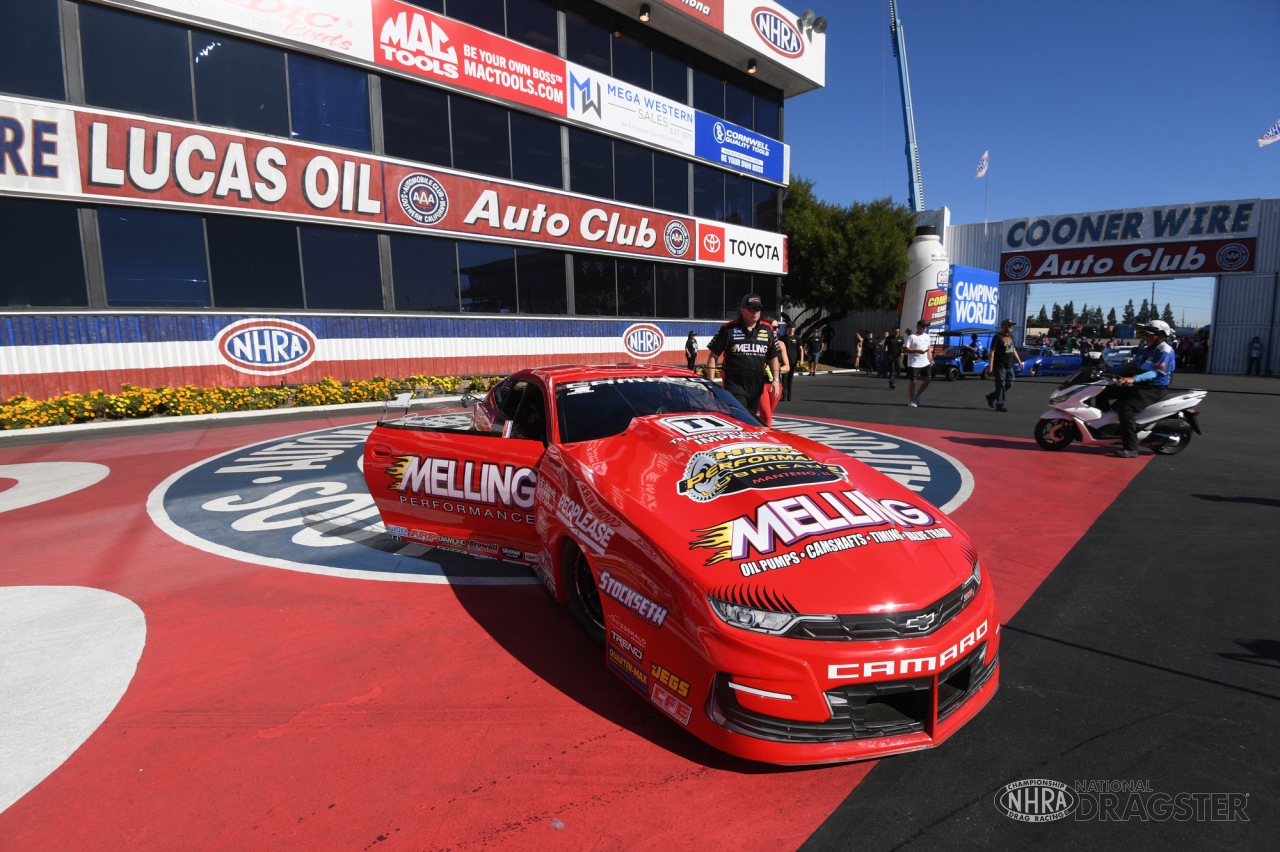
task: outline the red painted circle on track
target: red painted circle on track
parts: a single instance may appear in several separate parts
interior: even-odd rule
[[[303,848],[364,848],[380,837],[420,847],[636,846],[686,848],[734,838],[737,848],[798,847],[874,766],[866,763],[797,771],[751,765],[707,748],[642,701],[606,672],[598,652],[539,587],[461,587],[359,582],[261,567],[187,548],[157,529],[146,516],[146,495],[169,475],[205,457],[302,429],[296,423],[261,425],[0,449],[0,465],[51,459],[108,465],[112,475],[88,488],[6,513],[6,586],[77,585],[103,589],[134,602],[146,618],[146,642],[134,677],[114,711],[67,761],[0,816],[0,834],[17,848],[159,848],[280,844]],[[902,436],[955,457],[974,474],[973,495],[951,514],[977,544],[998,591],[1003,619],[1010,617],[1142,466],[1117,469],[1106,457],[1045,453],[1026,440],[876,425],[867,428]],[[1086,478],[1096,484],[1090,497],[1024,523],[1009,519],[1011,468],[1023,482]],[[318,420],[315,428],[368,420],[354,417]],[[66,820],[66,802],[76,801],[76,819]]]

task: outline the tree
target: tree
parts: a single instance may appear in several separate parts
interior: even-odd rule
[[[1144,298],[1140,308],[1136,316],[1137,322],[1142,323],[1148,322],[1151,318],[1151,308],[1147,299]]]
[[[1161,319],[1172,327],[1176,326],[1176,319],[1171,307],[1171,303],[1166,303],[1161,316]]]
[[[1110,310],[1107,315],[1107,322],[1113,326],[1118,323],[1116,312],[1113,306]]]
[[[1037,317],[1035,325],[1039,327],[1047,327],[1050,325],[1051,321],[1044,304],[1042,304],[1038,315]]]
[[[812,181],[794,176],[784,198],[782,228],[788,239],[789,273],[785,281],[784,300],[790,311],[792,324],[802,338],[811,328],[839,320],[854,311],[892,308],[897,304],[907,272],[907,249],[915,233],[916,215],[906,207],[886,198],[846,207],[817,199]]]
[[[1130,298],[1123,312],[1123,322],[1126,324],[1131,324],[1135,322],[1136,318],[1133,300]]]
[[[1053,306],[1051,316],[1051,324],[1056,325],[1062,324],[1063,320],[1063,309],[1057,302]]]
[[[1075,324],[1077,316],[1073,301],[1069,301],[1063,308],[1063,323],[1069,325]]]

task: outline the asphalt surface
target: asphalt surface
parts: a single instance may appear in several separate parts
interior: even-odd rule
[[[1199,434],[1179,456],[1154,456],[1007,625],[1002,638],[1002,684],[990,706],[942,748],[882,761],[804,846],[806,850],[970,849],[975,848],[1273,849],[1280,834],[1276,819],[1280,795],[1280,558],[1280,458],[1274,438],[1280,418],[1280,381],[1270,378],[1179,374],[1174,386],[1207,388]],[[907,408],[904,380],[891,392],[886,381],[856,373],[797,377],[792,402],[781,411],[881,424],[936,426],[1026,440],[1059,378],[1021,379],[1010,392],[1008,414],[988,410],[983,397],[991,385],[981,381],[935,382],[924,394],[924,408]],[[993,803],[1002,786],[1025,779],[1051,779],[1075,788],[1078,782],[1141,782],[1080,787],[1113,792],[1096,816],[1030,824],[1007,818]],[[1029,482],[1012,466],[1008,478],[1009,524],[1033,524],[1060,504],[1091,499],[1090,481]],[[1244,793],[1247,820],[1215,820],[1212,813],[1160,820],[1147,806],[1158,793]],[[1103,450],[1073,446],[1062,452],[1095,454]],[[1114,458],[1117,467],[1143,462]]]
[[[880,761],[800,848],[807,850],[971,849],[976,848],[1272,849],[1280,834],[1275,813],[1280,796],[1280,611],[1275,574],[1280,565],[1280,458],[1271,441],[1280,416],[1280,380],[1179,374],[1176,385],[1207,388],[1199,434],[1181,455],[1105,460],[1105,465],[1140,470],[1003,629],[1001,690],[982,713],[940,748]],[[781,405],[778,414],[961,433],[1010,458],[1005,480],[1007,525],[1029,529],[1065,504],[1098,499],[1097,472],[1107,450],[1073,446],[1061,452],[1078,456],[1087,475],[1055,481],[1031,480],[1025,460],[1032,430],[1058,378],[1021,379],[1010,392],[1009,413],[992,412],[983,400],[991,385],[973,379],[931,384],[920,408],[908,408],[905,379],[890,391],[886,380],[843,371],[795,378],[794,401]],[[1093,813],[1034,823],[1015,821],[999,811],[995,799],[1005,785],[1044,778],[1081,791],[1095,806]],[[0,436],[0,448],[102,436],[103,427],[41,430]],[[1180,794],[1199,794],[1205,812],[1160,819],[1151,802]],[[193,418],[114,426],[120,436],[192,430]],[[206,431],[245,424],[244,418],[218,417],[197,424]],[[280,415],[281,419],[315,419],[317,410]],[[1232,793],[1228,810],[1212,810]]]

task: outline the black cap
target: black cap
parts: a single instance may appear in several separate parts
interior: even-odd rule
[[[922,319],[916,322],[916,327],[923,327],[921,326],[928,327],[928,322]]]
[[[748,308],[754,310],[763,310],[763,305],[760,295],[753,293],[743,296],[740,302],[740,308]]]

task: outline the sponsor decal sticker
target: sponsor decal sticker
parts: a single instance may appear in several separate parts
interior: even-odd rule
[[[661,628],[670,611],[616,579],[606,570],[600,577],[599,591],[620,603],[641,620]]]
[[[654,704],[683,725],[688,726],[692,713],[692,707],[674,696],[655,681],[651,688],[650,699]]]
[[[846,479],[843,468],[818,462],[790,446],[774,444],[737,443],[724,445],[695,453],[687,464],[682,478],[677,487],[677,492],[697,502],[708,502],[724,495],[744,490],[771,489],[806,484],[833,482]]]
[[[690,244],[690,234],[684,223],[678,220],[671,220],[664,229],[663,238],[666,249],[672,256],[683,257],[688,251]]]
[[[723,263],[725,259],[725,228],[699,223],[698,227],[699,239],[698,260],[711,261]]]

